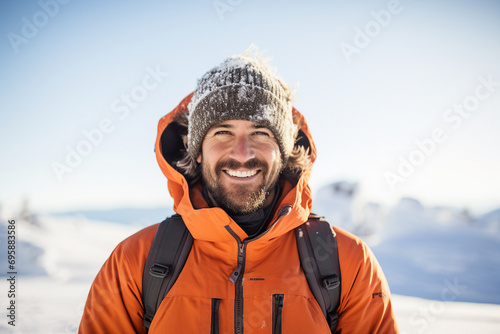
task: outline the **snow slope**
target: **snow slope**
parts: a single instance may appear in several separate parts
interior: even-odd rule
[[[17,297],[16,301],[17,315],[15,328],[7,324],[6,320],[0,321],[0,333],[76,333],[90,285],[100,268],[115,246],[122,240],[139,229],[139,227],[113,223],[86,220],[79,218],[57,217],[39,217],[39,226],[23,221],[16,221],[17,247]],[[6,310],[8,299],[5,292],[9,289],[5,277],[1,279],[0,289],[2,296],[0,300],[0,309]],[[3,249],[6,242],[6,221],[0,221],[0,244]],[[7,268],[6,256],[0,258],[0,268]],[[1,271],[0,275],[5,275],[7,269]],[[3,256],[7,252],[0,252]],[[3,314],[1,319],[6,319]]]
[[[360,203],[355,191],[346,193],[346,189],[357,189],[356,185],[339,182],[320,189],[316,197],[314,211],[323,215],[335,226],[339,226],[361,236],[371,247],[383,269],[393,293],[441,301],[441,300],[500,304],[500,231],[498,223],[500,219],[500,210],[495,210],[474,222],[463,210],[443,207],[425,207],[417,199],[403,198],[396,207],[384,209],[373,203]]]
[[[468,244],[485,245],[488,239],[482,233],[466,234],[471,231],[464,228],[457,234],[449,235],[450,240],[462,235],[453,248],[446,239],[448,230],[440,229],[424,232],[416,228],[409,233],[415,237],[411,238],[394,229],[384,237],[379,236],[374,247],[390,282],[399,293],[422,295],[435,300],[397,295],[393,295],[396,316],[402,333],[441,333],[446,330],[456,333],[500,333],[500,305],[484,303],[497,301],[498,294],[495,285],[499,286],[493,266],[487,274],[493,275],[490,281],[480,280],[485,289],[474,286],[463,276],[459,276],[458,293],[454,299],[453,289],[445,293],[446,301],[442,300],[441,294],[444,289],[450,289],[442,279],[448,279],[452,285],[457,271],[464,275],[471,267],[470,261],[474,260],[479,270],[483,270],[499,251],[494,242],[488,243],[492,257],[475,255],[469,259],[461,259],[468,251],[456,253],[459,246],[467,240]],[[39,226],[22,221],[17,221],[18,248],[19,252],[17,286],[17,316],[15,329],[8,325],[6,320],[0,321],[0,333],[76,333],[90,285],[102,264],[119,241],[143,227],[143,225],[131,225],[88,220],[83,218],[45,216],[39,218]],[[0,225],[1,246],[5,245],[5,220]],[[8,300],[2,292],[0,308],[6,310]],[[482,304],[455,302],[473,298]],[[424,255],[429,261],[423,265],[416,255]],[[412,270],[425,270],[423,274],[414,278]],[[435,245],[434,250],[422,251],[433,241]],[[0,291],[7,291],[5,277],[0,286]],[[0,261],[1,268],[6,268],[5,256]],[[425,244],[419,242],[424,236],[431,241]],[[414,286],[423,279],[426,287]],[[456,267],[455,263],[467,262],[463,267]],[[409,246],[413,250],[409,253],[403,250]],[[434,278],[426,281],[427,274]],[[414,259],[408,266],[408,258]],[[462,285],[468,286],[461,290]]]
[[[469,226],[446,226],[436,225],[425,229],[413,230],[408,233],[395,235],[391,234],[382,237],[378,244],[372,245],[372,249],[376,255],[388,279],[392,292],[402,294],[437,300],[443,299],[443,295],[450,285],[454,286],[453,293],[447,296],[448,300],[500,304],[500,236]]]
[[[500,305],[457,302],[445,302],[398,295],[392,295],[392,299],[399,328],[401,334],[414,334],[418,333],[435,334],[449,333],[464,334],[476,333],[481,334],[496,334],[500,333]]]

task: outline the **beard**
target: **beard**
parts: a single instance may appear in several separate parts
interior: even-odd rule
[[[244,163],[240,163],[232,159],[224,160],[219,160],[212,171],[207,163],[202,162],[202,175],[205,186],[211,198],[215,201],[217,205],[230,214],[247,214],[252,213],[263,207],[271,191],[275,186],[278,180],[281,169],[281,162],[270,167],[264,162],[254,158]],[[240,168],[251,169],[260,169],[259,175],[262,179],[260,183],[252,184],[230,185],[232,186],[224,185],[221,179],[225,169],[236,170]],[[268,172],[271,167],[271,173]]]

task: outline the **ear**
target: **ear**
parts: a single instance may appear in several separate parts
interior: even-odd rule
[[[201,164],[201,153],[200,153],[196,160],[197,162],[197,163]]]

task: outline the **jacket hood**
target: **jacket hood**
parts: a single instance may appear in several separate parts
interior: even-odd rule
[[[159,120],[155,151],[157,160],[162,171],[168,181],[168,189],[174,201],[174,211],[181,215],[187,227],[195,239],[217,242],[234,242],[234,238],[231,234],[230,229],[242,240],[248,238],[247,234],[235,223],[225,211],[217,207],[208,207],[201,194],[202,188],[201,184],[190,185],[189,181],[176,167],[176,162],[183,158],[185,153],[183,141],[181,135],[186,129],[173,120],[182,113],[188,113],[188,105],[194,93],[191,93],[172,111]],[[303,173],[295,184],[281,177],[280,182],[282,193],[274,212],[272,223],[278,220],[259,240],[271,240],[293,229],[306,221],[310,213],[312,205],[312,197],[308,183],[310,175],[310,170]],[[294,122],[300,129],[295,145],[300,145],[310,149],[311,162],[315,162],[316,154],[316,149],[304,117],[293,107]]]

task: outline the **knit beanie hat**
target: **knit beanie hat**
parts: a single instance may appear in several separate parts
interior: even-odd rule
[[[289,88],[264,61],[257,57],[251,57],[247,54],[231,56],[221,64],[207,72],[199,81],[188,107],[189,115],[187,152],[194,160],[199,156],[203,140],[210,128],[219,123],[229,120],[247,120],[266,127],[271,130],[277,141],[280,149],[282,159],[285,164],[293,148],[297,129],[293,122],[291,98],[291,93]]]

